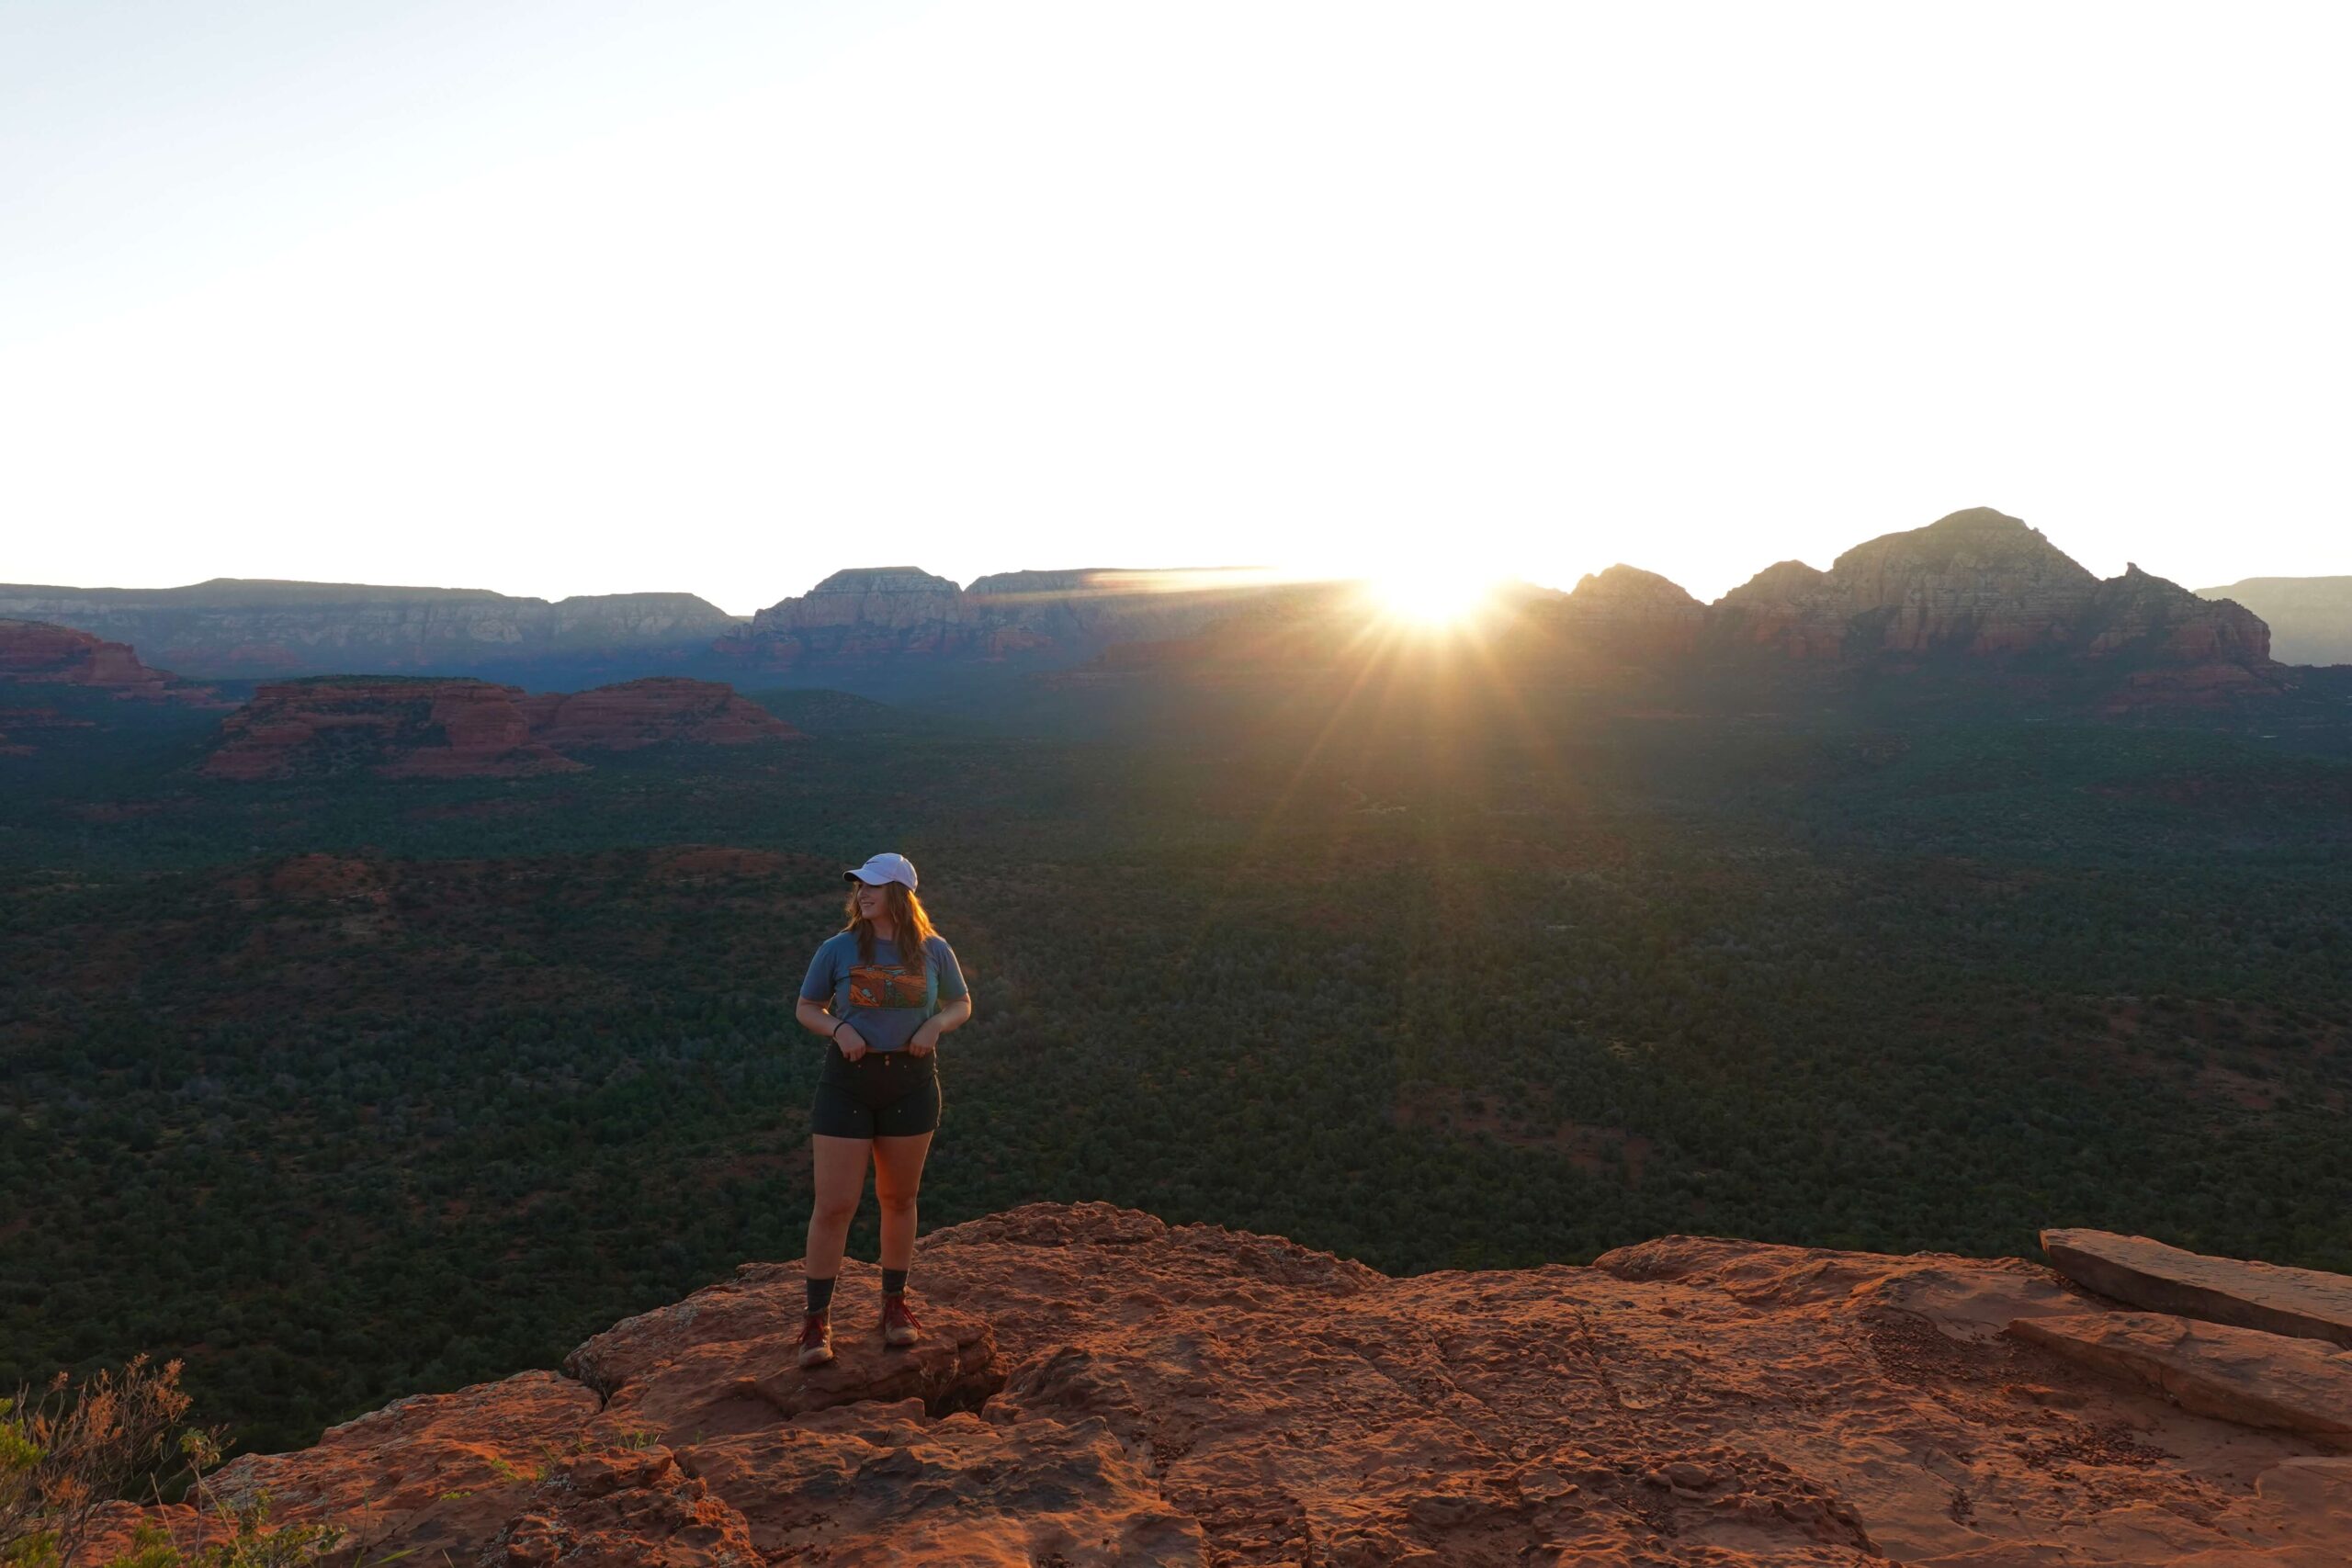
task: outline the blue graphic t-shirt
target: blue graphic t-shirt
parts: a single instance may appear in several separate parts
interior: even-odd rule
[[[941,1004],[967,997],[967,988],[949,943],[934,934],[923,946],[929,963],[902,964],[895,942],[876,940],[871,964],[860,962],[855,934],[845,930],[824,942],[813,957],[799,994],[804,999],[829,1003],[835,1018],[846,1020],[875,1052],[901,1052],[922,1022],[941,1010]]]

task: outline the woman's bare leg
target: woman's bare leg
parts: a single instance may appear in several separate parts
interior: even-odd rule
[[[848,1234],[863,1193],[873,1140],[811,1134],[815,1195],[807,1233],[805,1274],[811,1279],[837,1278]]]
[[[924,1161],[933,1133],[904,1136],[878,1137],[873,1141],[876,1196],[880,1207],[881,1267],[901,1270],[910,1268],[917,1225],[917,1197]]]

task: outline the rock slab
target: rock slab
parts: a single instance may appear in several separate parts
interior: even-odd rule
[[[2009,1325],[2013,1336],[2103,1372],[2134,1380],[2159,1390],[2188,1410],[2249,1427],[2280,1429],[2338,1444],[2352,1444],[2352,1352],[2334,1349],[2321,1342],[2156,1313],[2087,1314],[2018,1319]]]
[[[2146,1237],[2081,1229],[2052,1229],[2040,1234],[2043,1250],[2058,1271],[2091,1291],[2136,1307],[2291,1336],[2320,1339],[2352,1348],[2352,1277],[2192,1253]]]

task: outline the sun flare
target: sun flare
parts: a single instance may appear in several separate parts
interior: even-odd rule
[[[1366,580],[1366,588],[1374,602],[1389,616],[1425,627],[1434,628],[1456,626],[1469,619],[1491,598],[1498,582],[1491,577],[1438,568],[1387,570]]]

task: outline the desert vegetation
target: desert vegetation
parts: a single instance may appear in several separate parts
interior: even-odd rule
[[[980,1004],[943,1057],[947,1115],[924,1189],[926,1226],[1039,1199],[1098,1199],[1282,1235],[1397,1272],[1589,1258],[1604,1247],[1679,1231],[1872,1248],[2023,1254],[2042,1224],[2086,1224],[2277,1262],[2352,1269],[2352,1007],[2340,980],[2352,952],[2352,773],[2328,730],[2292,735],[1845,705],[1771,712],[1545,698],[1503,712],[1401,697],[1360,723],[1311,693],[1258,692],[1006,728],[812,693],[763,699],[813,739],[786,754],[657,746],[560,778],[217,783],[202,778],[203,721],[74,730],[0,782],[0,1382],[153,1353],[174,1358],[233,1449],[284,1449],[390,1398],[548,1365],[584,1335],[760,1258],[797,1256],[808,1204],[804,1115],[819,1057],[789,1010],[807,954],[838,920],[838,869],[886,845],[912,854]]]

